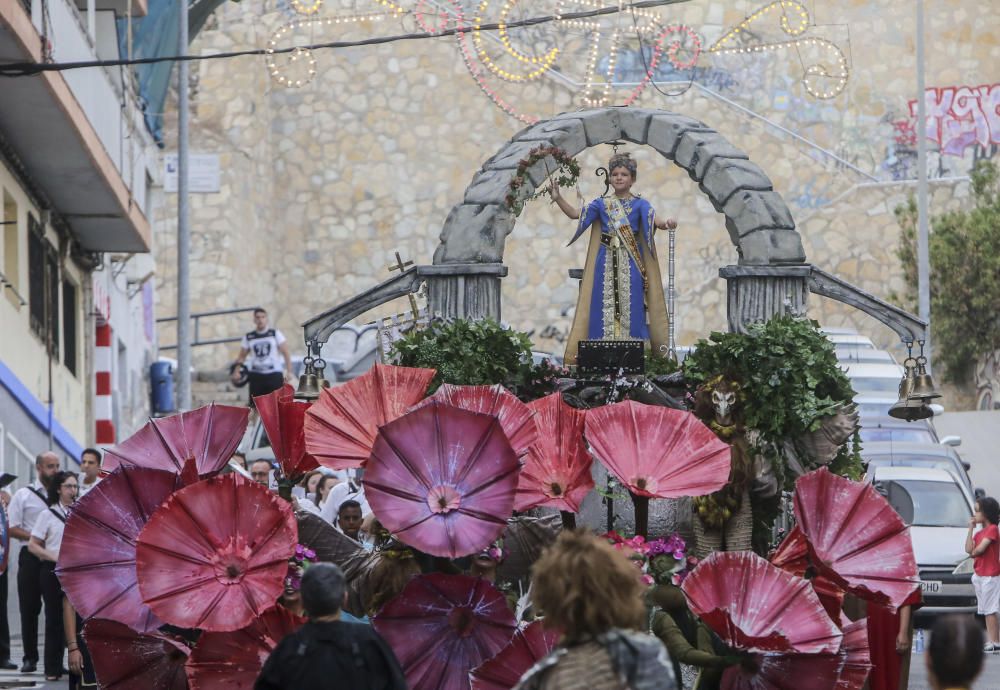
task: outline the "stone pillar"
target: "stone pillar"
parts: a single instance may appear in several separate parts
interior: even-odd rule
[[[507,267],[498,263],[487,264],[445,264],[433,266],[422,266],[419,274],[425,278],[428,290],[428,310],[431,315],[446,318],[479,319],[491,319],[498,322],[501,320],[501,278],[507,275]]]
[[[747,324],[766,321],[773,317],[788,314],[805,314],[808,295],[808,282],[812,267],[806,264],[781,266],[728,266],[720,269],[720,276],[727,280],[728,293],[727,310],[729,332],[744,332]]]

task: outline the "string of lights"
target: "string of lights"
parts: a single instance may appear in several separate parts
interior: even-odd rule
[[[265,48],[226,52],[204,55],[180,55],[126,59],[41,63],[30,61],[0,63],[0,76],[11,77],[33,76],[43,72],[55,72],[98,67],[111,67],[168,62],[194,62],[273,54],[300,54],[304,51],[333,50],[394,43],[403,41],[422,40],[453,36],[462,36],[473,32],[476,28],[462,21],[461,25],[434,32],[416,32],[348,41],[322,42],[308,45],[269,49]],[[532,17],[511,22],[496,22],[480,25],[479,31],[499,31],[502,25],[508,29],[537,26],[567,19],[583,19],[622,12],[619,6],[609,6],[591,10],[585,10],[560,16],[550,15]],[[637,0],[626,7],[638,9],[645,9],[674,4],[681,0]]]

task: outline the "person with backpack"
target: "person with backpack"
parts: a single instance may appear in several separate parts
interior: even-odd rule
[[[371,626],[341,620],[341,609],[346,600],[346,581],[343,571],[332,563],[318,563],[308,568],[302,577],[300,593],[308,622],[280,642],[267,659],[254,685],[254,690],[324,690],[334,685],[354,690],[407,690],[407,683],[393,651]]]

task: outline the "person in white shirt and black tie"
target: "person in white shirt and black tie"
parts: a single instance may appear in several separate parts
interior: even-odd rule
[[[48,485],[49,509],[40,514],[35,523],[28,546],[30,552],[41,560],[41,589],[45,607],[45,635],[44,670],[47,681],[58,681],[64,672],[63,662],[65,643],[63,617],[63,592],[55,571],[69,507],[76,499],[79,486],[76,473],[63,471],[54,475]]]
[[[38,618],[42,608],[41,573],[41,561],[29,551],[27,544],[38,517],[48,510],[47,488],[51,479],[60,469],[60,460],[54,452],[48,451],[37,455],[35,464],[36,478],[29,486],[20,488],[12,498],[8,511],[10,537],[23,542],[18,557],[17,589],[21,620],[22,642],[25,651],[21,673],[30,673],[36,671],[39,658],[37,641],[38,633]]]

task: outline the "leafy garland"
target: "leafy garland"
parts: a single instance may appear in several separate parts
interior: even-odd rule
[[[570,187],[576,184],[580,176],[580,164],[560,148],[548,146],[540,146],[531,150],[526,158],[520,160],[515,173],[508,186],[508,192],[505,199],[507,209],[516,216],[520,215],[525,204],[545,193],[545,189],[539,190],[524,199],[522,195],[522,189],[529,181],[527,174],[527,170],[539,162],[550,157],[554,159],[558,165],[554,172],[555,178],[555,183],[562,187]]]

